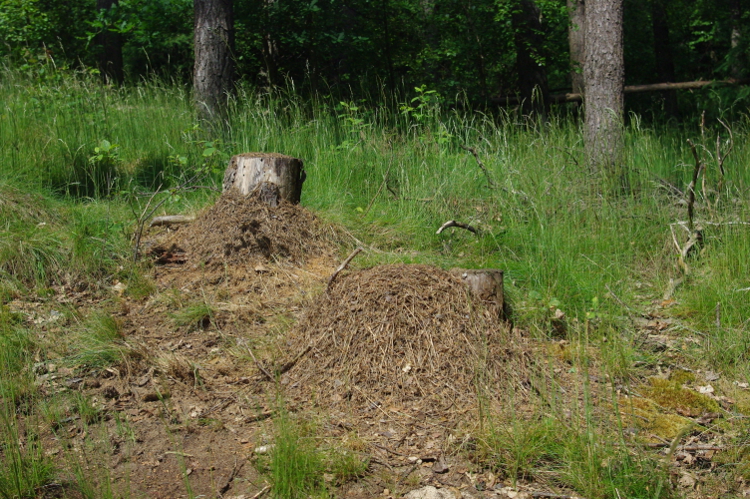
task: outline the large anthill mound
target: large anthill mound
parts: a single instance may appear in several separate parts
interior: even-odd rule
[[[305,208],[282,200],[277,207],[270,206],[253,194],[245,196],[233,189],[223,194],[215,204],[201,214],[193,223],[178,230],[174,236],[153,251],[163,262],[187,261],[209,264],[224,263],[239,264],[261,259],[269,260],[286,259],[298,262],[308,257],[319,256],[333,252],[332,229],[319,221],[317,217]]]
[[[508,329],[472,300],[462,282],[448,271],[425,265],[386,265],[352,273],[339,279],[313,306],[292,334],[292,342],[299,346],[302,357],[281,381],[290,388],[291,395],[303,402],[310,401],[329,408],[349,406],[366,411],[378,408],[404,413],[439,414],[449,409],[462,410],[474,407],[478,391],[491,391],[490,385],[504,378],[506,383],[513,383],[507,378],[510,364],[519,358],[517,345],[511,341]]]

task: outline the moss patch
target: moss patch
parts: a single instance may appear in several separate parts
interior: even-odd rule
[[[673,439],[686,427],[694,423],[689,419],[676,414],[664,413],[660,406],[651,399],[635,397],[626,398],[622,397],[619,402],[622,413],[628,424],[634,426],[639,429],[642,436],[647,442],[655,443]]]
[[[719,410],[719,406],[716,401],[706,396],[688,388],[683,388],[680,383],[670,379],[656,378],[649,379],[649,385],[644,386],[642,390],[643,395],[651,399],[664,408],[673,410],[682,415],[690,417],[698,416],[707,412],[715,412]]]
[[[689,384],[696,380],[694,373],[686,370],[679,369],[679,370],[674,371],[669,375],[669,380],[679,385]]]

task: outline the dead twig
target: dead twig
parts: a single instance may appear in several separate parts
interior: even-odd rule
[[[231,486],[233,481],[236,477],[246,462],[244,460],[238,463],[236,462],[226,482],[219,490],[219,495],[222,496],[229,490]]]
[[[461,145],[461,148],[471,153],[474,157],[479,167],[484,174],[487,180],[488,188],[492,189],[496,189],[496,184],[490,175],[486,167],[483,163],[479,157],[477,152],[475,148]]]
[[[729,138],[728,141],[729,147],[726,153],[722,154],[721,149],[720,135],[717,134],[716,151],[716,155],[718,166],[723,180],[725,176],[724,163],[726,159],[732,151],[734,146],[733,134],[731,129],[725,122],[718,118],[719,123],[726,129],[729,134]]]
[[[658,177],[655,179],[664,187],[673,194],[680,197],[684,197],[685,193],[680,189],[676,186],[670,182],[662,178]]]
[[[247,417],[244,419],[244,423],[258,422],[269,418],[270,417],[271,417],[276,413],[273,411],[268,411],[256,415]]]
[[[258,499],[270,490],[271,486],[269,485],[267,485],[260,491],[250,498],[251,499]]]
[[[334,272],[329,278],[327,286],[327,290],[331,288],[332,285],[339,273],[343,271],[357,254],[364,250],[362,247],[357,247],[345,260]]]
[[[166,191],[161,190],[163,184],[160,184],[155,191],[150,195],[146,205],[139,216],[136,216],[137,220],[137,227],[134,246],[133,261],[137,262],[140,255],[140,245],[145,226],[146,221],[153,216],[156,212],[170,197],[166,197],[159,201],[156,205],[151,208],[152,203],[158,194],[165,193],[173,194],[182,191],[189,190],[188,186],[197,180],[199,176],[195,175],[173,189]],[[132,208],[134,215],[137,215],[134,208]]]
[[[275,381],[275,380],[274,376],[270,375],[272,374],[266,370],[258,361],[254,355],[251,348],[248,347],[247,349],[254,362],[261,372],[271,381]]]
[[[389,165],[387,170],[383,178],[383,180],[378,189],[376,193],[373,197],[365,210],[362,215],[363,216],[367,215],[375,201],[382,191],[383,187],[386,186],[387,181],[392,167],[392,161]]]
[[[308,347],[304,351],[299,354],[292,360],[286,363],[277,371],[278,375],[282,375],[294,367],[302,357],[308,353],[312,349],[312,345],[308,345]]]
[[[195,220],[195,216],[175,215],[167,216],[154,217],[148,227],[165,226],[169,226],[190,223]]]
[[[439,235],[446,229],[452,227],[456,227],[464,229],[469,231],[477,235],[479,234],[479,230],[467,224],[462,223],[454,220],[449,220],[442,225],[435,233]]]
[[[695,160],[695,165],[692,176],[692,179],[688,187],[688,227],[691,233],[694,229],[694,223],[693,219],[694,215],[695,189],[697,182],[698,176],[702,168],[702,163],[698,153],[696,147],[692,141],[689,138],[687,141],[689,144]]]
[[[578,161],[572,153],[568,150],[566,148],[554,147],[554,149],[558,150],[565,153],[566,154],[570,157],[575,164],[576,167],[580,167],[580,165]]]
[[[530,496],[537,498],[562,499],[584,499],[583,497],[577,496],[568,495],[551,493],[543,492],[530,492]]]
[[[393,450],[384,446],[374,443],[370,443],[372,446],[380,449],[392,454],[404,457],[408,457],[407,455]]]
[[[409,470],[400,477],[396,484],[396,490],[406,478],[420,466],[420,464],[416,463],[409,469]]]

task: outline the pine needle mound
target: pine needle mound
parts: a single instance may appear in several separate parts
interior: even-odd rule
[[[161,261],[168,262],[189,260],[195,263],[216,264],[242,264],[254,261],[284,259],[300,263],[307,257],[321,256],[334,253],[333,229],[320,222],[315,215],[303,207],[282,200],[277,207],[272,207],[260,200],[256,194],[244,195],[233,189],[221,195],[215,204],[199,215],[194,222],[178,230],[172,238],[153,251]]]
[[[342,276],[314,305],[292,333],[292,342],[299,347],[300,359],[281,381],[289,387],[293,398],[331,408],[346,406],[360,408],[364,411],[384,410],[412,414],[440,414],[451,409],[464,409],[475,406],[478,390],[483,391],[486,385],[503,377],[507,371],[508,360],[518,358],[508,330],[480,306],[472,302],[468,292],[458,278],[447,271],[432,266],[399,264],[380,266]]]

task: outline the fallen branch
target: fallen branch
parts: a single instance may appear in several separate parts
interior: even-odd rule
[[[467,224],[462,223],[454,220],[449,220],[442,225],[436,232],[437,235],[441,234],[445,229],[452,227],[456,227],[464,229],[469,231],[477,235],[479,234],[479,230]]]
[[[308,345],[306,349],[298,355],[292,360],[286,363],[277,371],[278,375],[281,375],[285,373],[295,366],[301,358],[305,355],[312,349],[312,345]]]
[[[151,222],[149,226],[151,227],[162,226],[170,226],[174,225],[190,223],[195,220],[195,216],[175,215],[170,216],[166,216],[154,217]]]
[[[745,225],[750,225],[750,222],[738,221],[715,222],[709,221],[701,221],[698,226],[716,226],[718,227],[722,226]],[[689,222],[685,221],[680,221],[669,224],[672,226],[681,226],[687,228]]]
[[[461,148],[471,153],[474,157],[480,168],[484,174],[487,180],[488,188],[495,189],[496,185],[494,181],[491,177],[486,167],[480,159],[476,150],[474,147],[468,147],[462,145]]]
[[[682,82],[673,82],[639,85],[629,85],[624,87],[624,94],[645,92],[688,89],[697,89],[712,85],[740,85],[750,83],[750,79],[729,79],[727,80],[698,81]],[[557,104],[572,102],[583,102],[583,95],[580,93],[562,93],[549,95],[549,102]],[[500,105],[516,105],[521,104],[522,100],[517,96],[502,96],[490,98],[491,102]]]
[[[344,270],[355,256],[363,250],[363,247],[359,247],[354,250],[336,270],[330,277],[327,286],[327,290],[329,289],[340,272]]]

